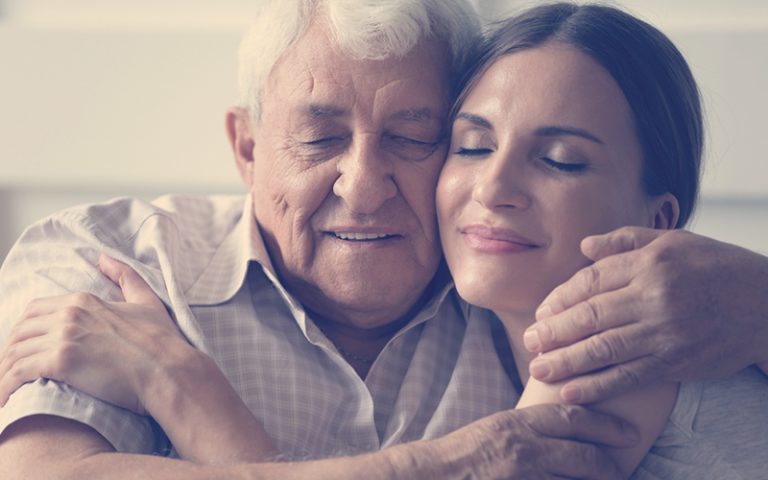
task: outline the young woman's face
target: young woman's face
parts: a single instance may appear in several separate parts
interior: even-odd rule
[[[677,207],[671,194],[650,198],[641,189],[641,150],[635,135],[631,111],[620,89],[608,72],[587,55],[571,46],[554,43],[505,56],[494,63],[469,93],[452,127],[451,147],[437,189],[438,212],[443,248],[460,294],[469,302],[498,311],[531,313],[549,292],[589,262],[580,252],[579,243],[587,235],[606,232],[625,224],[664,228],[675,224]]]

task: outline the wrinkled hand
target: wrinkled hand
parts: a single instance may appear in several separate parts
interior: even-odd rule
[[[635,386],[660,381],[685,381],[726,376],[754,363],[768,362],[768,258],[745,249],[684,231],[664,231],[633,227],[625,227],[608,234],[586,238],[581,245],[583,253],[596,263],[581,270],[547,297],[537,311],[537,322],[527,330],[524,339],[529,351],[546,352],[530,363],[531,374],[537,379],[551,382],[591,372],[566,383],[560,393],[564,400],[570,402],[590,402],[600,400]]]
[[[140,414],[146,414],[143,392],[162,360],[172,355],[173,347],[187,345],[162,303],[146,283],[134,271],[118,261],[102,255],[99,261],[99,268],[108,278],[121,287],[126,302],[105,302],[87,292],[39,299],[30,303],[22,317],[14,326],[2,353],[0,364],[0,405],[4,405],[11,394],[23,384],[41,378],[58,380],[101,399]]]
[[[436,441],[435,455],[447,464],[451,478],[503,478],[536,479],[565,478],[596,479],[614,479],[622,477],[616,466],[600,446],[629,447],[637,442],[637,433],[629,424],[615,417],[593,412],[580,406],[548,404],[501,412],[475,422]]]

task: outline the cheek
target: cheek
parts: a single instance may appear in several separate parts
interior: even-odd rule
[[[557,250],[561,256],[561,260],[566,261],[570,264],[580,264],[586,261],[580,250],[580,241],[587,236],[605,233],[626,225],[640,225],[644,223],[646,204],[640,194],[627,186],[623,186],[615,184],[597,184],[590,187],[567,192],[554,201],[550,203],[551,208],[557,208],[548,217],[556,220],[549,225],[554,233],[552,238],[558,245]]]
[[[442,162],[442,155],[427,160],[431,163],[409,164],[404,164],[396,174],[399,192],[416,216],[419,222],[429,236],[436,237],[436,191],[438,187],[438,179]]]
[[[445,228],[448,221],[451,216],[455,216],[468,197],[468,193],[471,189],[471,180],[470,173],[467,168],[462,169],[456,163],[449,160],[444,166],[439,178],[436,196],[437,210],[441,228]]]
[[[324,164],[304,169],[297,168],[297,162],[293,162],[288,159],[279,159],[270,163],[266,162],[254,171],[251,193],[256,203],[257,212],[260,212],[259,219],[262,223],[268,223],[271,229],[292,230],[303,229],[314,212],[318,210],[331,190],[335,176],[335,170],[332,165]]]

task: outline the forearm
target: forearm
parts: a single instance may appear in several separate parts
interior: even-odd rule
[[[319,480],[329,479],[352,480],[364,477],[371,480],[382,480],[393,478],[386,473],[392,471],[376,466],[375,456],[349,457],[316,461],[281,463],[257,463],[230,465],[201,465],[186,461],[159,457],[110,453],[100,453],[78,461],[69,466],[61,476],[51,475],[50,471],[44,472],[38,477],[22,477],[27,478],[73,480],[86,479],[102,480],[175,480],[181,478],[188,480],[253,480],[281,478],[285,480],[313,478]]]
[[[436,462],[428,462],[429,442],[419,442],[398,446],[382,451],[363,455],[302,462],[284,462],[246,463],[227,465],[201,465],[187,461],[155,456],[115,453],[103,438],[87,426],[58,417],[34,416],[18,421],[7,429],[0,438],[0,478],[21,478],[33,480],[78,480],[82,479],[137,480],[175,480],[181,478],[188,480],[206,479],[251,480],[280,478],[285,480],[311,478],[319,480],[348,479],[386,480],[393,478],[413,479],[434,478]],[[459,478],[448,475],[439,478]]]
[[[161,426],[182,458],[198,463],[218,465],[264,461],[274,459],[279,453],[265,431],[262,423],[253,415],[211,358],[195,350],[189,349],[176,364],[159,370],[153,381],[149,383],[145,407]]]
[[[603,447],[603,451],[613,459],[625,478],[629,478],[642,460],[664,427],[675,401],[678,388],[677,384],[665,384],[639,388],[597,403],[590,405],[590,409],[600,412],[614,415],[634,424],[640,434],[640,440],[635,446],[628,448],[617,448]],[[531,377],[527,383],[516,409],[547,403],[561,403],[560,390],[566,381],[551,384],[547,384]]]

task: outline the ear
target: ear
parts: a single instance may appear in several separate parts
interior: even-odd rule
[[[239,107],[231,107],[226,114],[226,128],[227,134],[236,162],[238,170],[242,179],[250,191],[252,182],[253,164],[254,159],[253,155],[254,143],[251,115],[247,109]]]
[[[674,229],[677,224],[679,217],[680,210],[678,201],[676,197],[670,193],[666,193],[654,198],[652,202],[653,208],[653,220],[652,224],[654,229]]]

